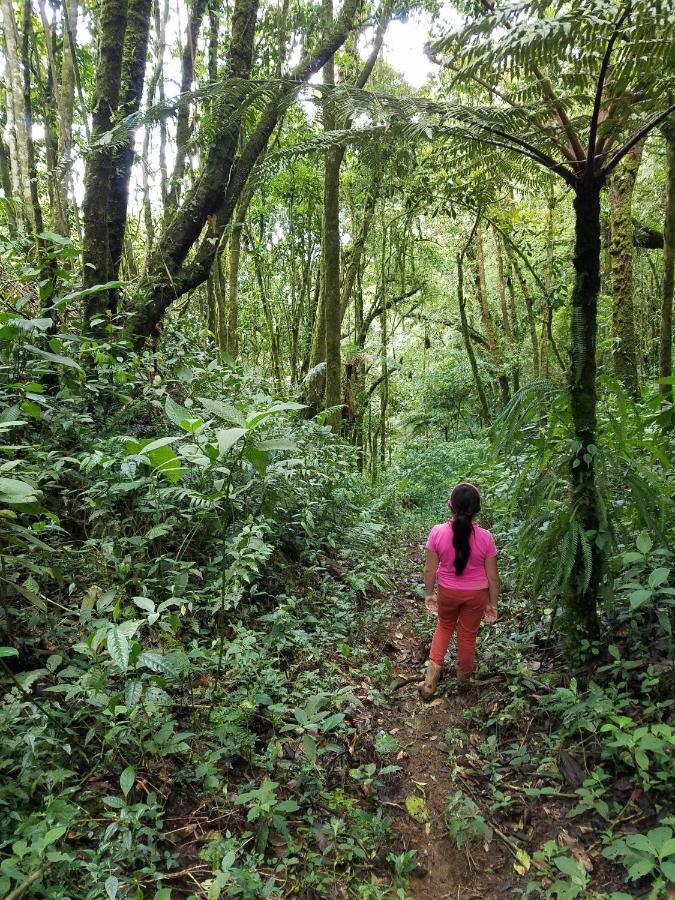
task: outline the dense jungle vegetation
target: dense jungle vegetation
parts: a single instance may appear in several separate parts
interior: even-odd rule
[[[181,897],[588,898],[673,897],[675,877],[672,613],[675,584],[673,305],[675,258],[675,13],[669,0],[71,0],[0,0],[0,898],[176,900]],[[425,707],[416,696],[434,624],[425,609],[421,569],[427,531],[447,516],[447,491],[463,479],[481,486],[484,523],[496,536],[503,582],[499,621],[480,630],[476,686],[464,697],[449,674],[437,699]]]

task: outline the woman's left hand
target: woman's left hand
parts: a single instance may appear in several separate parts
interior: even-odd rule
[[[426,595],[425,602],[426,607],[430,614],[437,617],[438,615],[438,602],[436,594]]]

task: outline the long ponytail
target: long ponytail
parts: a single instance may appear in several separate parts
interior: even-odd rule
[[[471,552],[470,540],[473,529],[473,519],[480,510],[481,500],[479,491],[475,486],[467,483],[461,483],[453,489],[448,502],[453,514],[451,525],[453,533],[453,546],[455,550],[455,571],[458,576],[462,574],[468,564]]]

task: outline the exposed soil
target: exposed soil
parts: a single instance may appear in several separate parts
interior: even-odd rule
[[[489,848],[473,843],[470,847],[459,849],[448,833],[446,818],[449,796],[463,786],[451,775],[448,753],[450,748],[444,739],[450,728],[467,726],[462,713],[475,701],[475,688],[467,695],[458,695],[454,679],[447,677],[440,683],[436,698],[429,703],[422,702],[417,695],[417,676],[423,671],[428,647],[414,631],[411,622],[424,613],[420,598],[411,595],[409,578],[401,577],[391,625],[392,630],[383,649],[392,661],[398,682],[416,678],[413,682],[393,690],[388,708],[381,710],[376,722],[399,742],[400,749],[395,762],[403,771],[379,798],[392,818],[403,849],[418,851],[416,857],[422,871],[411,882],[410,895],[417,900],[462,899],[500,897],[510,894],[513,883],[513,872],[508,851],[494,839]],[[419,811],[414,803],[412,816],[405,805],[408,798],[420,798]]]

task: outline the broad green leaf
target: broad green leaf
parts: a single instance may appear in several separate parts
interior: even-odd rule
[[[70,238],[48,230],[46,230],[39,233],[37,237],[43,240],[60,245],[69,245],[73,243]]]
[[[136,772],[135,767],[129,766],[121,773],[119,781],[120,781],[120,787],[126,799],[135,782],[136,776]]]
[[[115,900],[119,889],[119,879],[116,877],[111,875],[105,880],[104,885],[107,897],[111,900]]]
[[[124,705],[129,709],[133,708],[140,702],[143,689],[143,683],[139,680],[135,680],[127,683],[125,690],[125,698]]]
[[[263,451],[282,451],[286,450],[291,451],[296,451],[298,448],[296,444],[290,439],[281,437],[260,441],[255,444],[256,448]]]
[[[227,422],[231,422],[241,426],[245,425],[245,417],[236,407],[218,400],[213,400],[208,398],[200,397],[198,399],[201,406],[210,414]]]
[[[647,554],[652,546],[652,540],[648,533],[643,531],[638,536],[636,540],[636,545],[638,550],[643,554]]]
[[[635,881],[653,871],[654,865],[654,861],[644,858],[642,858],[628,867],[628,875],[630,880]]]
[[[153,613],[155,612],[155,603],[149,598],[140,596],[136,596],[132,598],[135,605],[146,612]]]
[[[60,839],[67,831],[67,826],[56,826],[50,829],[49,829],[41,840],[43,847],[45,847]]]
[[[0,658],[5,658],[19,655],[18,650],[12,647],[0,646]]]
[[[670,882],[675,883],[675,862],[667,861],[663,861],[660,865],[663,874]]]
[[[127,441],[127,452],[131,454],[145,456],[154,470],[160,473],[172,483],[177,483],[180,479],[182,468],[180,458],[168,444],[177,438],[162,438],[155,441],[139,441],[133,438]]]
[[[256,471],[261,477],[265,475],[269,460],[266,453],[252,446],[248,446],[243,452],[243,456],[251,463]]]
[[[635,610],[646,604],[652,597],[652,591],[649,589],[639,589],[629,594],[629,602],[631,610]]]
[[[193,415],[188,409],[175,402],[171,397],[167,396],[165,400],[165,412],[170,420],[188,433],[192,433],[199,429],[203,423],[202,419]]]
[[[310,763],[315,763],[317,756],[317,745],[315,739],[305,732],[302,737],[302,743],[305,756]]]
[[[577,862],[569,857],[563,856],[555,858],[554,862],[557,868],[566,875],[573,877],[578,877],[583,868],[580,863]]]
[[[655,588],[660,586],[667,581],[670,573],[670,569],[666,567],[659,567],[650,573],[648,581],[650,587]]]
[[[227,429],[219,429],[215,432],[218,444],[218,452],[221,457],[225,455],[240,439],[246,435],[246,428],[234,427]]]
[[[263,410],[255,410],[250,412],[246,419],[246,424],[248,428],[252,428],[269,416],[288,411],[297,411],[306,408],[306,405],[291,401],[276,403]]]
[[[113,625],[108,632],[107,641],[107,649],[112,659],[119,669],[123,671],[127,670],[129,659],[129,648],[128,639],[118,627]]]
[[[36,355],[57,365],[72,368],[84,374],[82,367],[72,358],[46,351],[29,344],[24,344],[24,349]]]
[[[671,838],[672,834],[672,829],[668,826],[659,826],[648,831],[647,836],[648,839],[657,852],[662,852],[662,848],[665,842]]]
[[[182,436],[169,436],[165,437],[152,440],[148,444],[143,444],[140,452],[146,455],[157,449],[164,447],[178,440],[182,440]]]
[[[627,835],[624,840],[626,844],[630,847],[651,856],[657,856],[656,851],[652,844],[646,835],[638,833]]]
[[[39,491],[31,485],[20,479],[0,477],[0,502],[13,505],[38,502],[41,495]]]
[[[54,305],[60,305],[70,300],[74,300],[96,295],[103,292],[117,289],[123,286],[123,281],[114,280],[92,286],[92,287],[72,292],[58,299]]]
[[[16,318],[6,323],[12,326],[18,328],[23,331],[29,332],[35,330],[44,332],[50,328],[53,324],[52,318],[42,318],[28,319]]]

